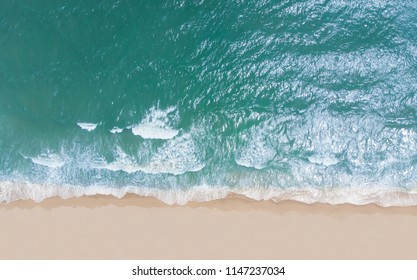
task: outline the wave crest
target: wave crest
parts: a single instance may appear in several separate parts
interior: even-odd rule
[[[180,131],[171,127],[172,123],[176,121],[177,117],[176,111],[176,107],[170,107],[165,110],[161,110],[156,108],[157,107],[152,107],[148,112],[142,121],[138,124],[131,127],[133,134],[140,136],[145,139],[171,139],[175,137]]]
[[[76,124],[81,128],[81,129],[89,131],[89,132],[95,130],[98,124],[92,123],[79,122],[79,123]]]

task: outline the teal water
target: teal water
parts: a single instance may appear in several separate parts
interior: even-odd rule
[[[222,198],[231,192],[255,199],[292,200],[312,202],[396,205],[417,205],[417,1],[347,1],[337,0],[315,1],[203,1],[108,1],[64,0],[22,1],[2,1],[0,9],[0,202],[28,198],[38,201],[50,196],[68,197],[101,193],[122,196],[127,192],[156,197],[168,203],[182,203]]]

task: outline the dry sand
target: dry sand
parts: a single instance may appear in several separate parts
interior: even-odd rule
[[[383,208],[375,205],[359,206],[345,205],[335,206],[319,204],[307,205],[295,202],[265,202],[251,201],[235,197],[217,201],[198,203],[191,203],[185,206],[168,206],[155,199],[129,195],[122,199],[103,196],[95,196],[64,200],[57,198],[48,199],[38,204],[31,201],[21,201],[0,204],[0,259],[417,259],[417,207],[401,207]]]

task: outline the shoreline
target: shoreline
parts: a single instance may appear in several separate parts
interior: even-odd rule
[[[66,199],[56,197],[46,199],[39,203],[28,200],[23,200],[0,204],[0,222],[2,226],[0,233],[0,259],[413,259],[417,258],[415,234],[417,230],[417,207],[383,207],[373,204],[359,206],[347,204],[335,205],[314,203],[308,204],[292,201],[257,201],[235,196],[207,202],[190,202],[185,205],[168,205],[156,199],[130,194],[121,199],[103,195],[88,196]]]
[[[283,189],[279,188],[253,188],[243,187],[240,189],[232,189],[225,187],[217,187],[201,185],[188,189],[171,189],[165,190],[149,188],[140,188],[129,186],[119,188],[113,187],[94,186],[86,187],[67,185],[40,184],[25,182],[2,181],[0,184],[0,203],[11,203],[22,200],[31,200],[40,203],[48,199],[58,197],[64,199],[80,198],[86,196],[113,196],[119,200],[131,195],[150,198],[155,198],[168,205],[185,205],[196,202],[202,203],[226,199],[230,197],[238,197],[249,200],[262,201],[272,201],[276,203],[288,201],[294,201],[307,204],[318,204],[341,205],[348,204],[359,206],[373,204],[383,207],[417,207],[417,189],[401,190],[386,188],[379,188],[375,186],[348,188],[326,188],[318,189],[310,187],[302,188],[304,187],[296,188],[292,187]]]

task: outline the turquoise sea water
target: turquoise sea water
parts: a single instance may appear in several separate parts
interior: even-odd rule
[[[271,1],[157,1],[61,0],[21,1],[1,1],[0,10],[0,202],[28,198],[38,201],[51,196],[69,197],[102,193],[121,197],[127,192],[156,197],[168,203],[185,203],[191,200],[203,201],[222,198],[233,192],[253,199],[292,200],[312,202],[396,205],[417,205],[417,2],[413,0],[345,1],[341,0]]]

